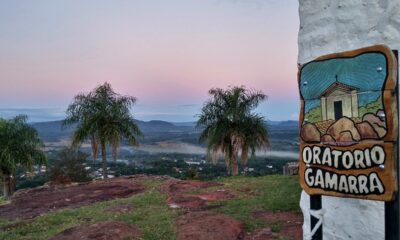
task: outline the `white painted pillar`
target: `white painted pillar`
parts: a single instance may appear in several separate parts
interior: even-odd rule
[[[321,97],[321,109],[322,121],[328,120],[327,119],[327,114],[326,103],[326,99],[325,97]]]
[[[299,52],[298,57],[298,63],[303,64],[319,56],[331,53],[350,50],[377,44],[387,44],[390,48],[400,50],[400,0],[340,0],[336,1],[328,0],[299,0],[300,27],[298,37]],[[326,211],[323,232],[325,240],[338,239],[352,239],[375,240],[384,239],[384,202],[375,201],[350,199],[323,196],[322,201],[323,207]],[[303,192],[300,203],[304,216],[303,230],[306,236],[310,231],[309,196]]]

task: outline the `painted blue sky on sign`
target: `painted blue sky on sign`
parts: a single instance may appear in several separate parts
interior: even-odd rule
[[[347,85],[352,86],[357,88],[359,93],[358,99],[360,107],[376,100],[382,93],[387,75],[387,61],[385,56],[381,53],[366,53],[350,58],[337,58],[328,60],[311,62],[302,68],[300,79],[300,91],[302,96],[305,101],[305,112],[308,112],[310,109],[321,106],[319,99],[321,94],[336,81],[336,74],[338,81]]]

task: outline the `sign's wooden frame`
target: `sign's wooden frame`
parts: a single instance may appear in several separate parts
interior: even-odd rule
[[[301,72],[306,65],[312,62],[323,61],[338,58],[351,58],[366,53],[381,53],[386,57],[387,63],[386,70],[387,74],[384,85],[382,89],[383,105],[386,116],[387,132],[381,139],[371,140],[365,140],[355,143],[350,146],[329,146],[330,148],[344,151],[370,147],[376,145],[384,146],[386,157],[384,166],[375,166],[364,169],[359,169],[341,170],[330,167],[322,166],[318,164],[307,164],[303,161],[302,150],[307,146],[324,146],[324,143],[315,143],[305,142],[300,138],[300,156],[299,173],[301,186],[309,195],[327,195],[332,196],[354,198],[385,201],[392,201],[398,189],[397,177],[398,145],[398,100],[397,75],[398,67],[396,58],[390,48],[384,45],[373,46],[345,52],[331,54],[323,56],[301,66],[298,72],[298,82],[300,90],[301,78]],[[372,172],[376,172],[382,181],[386,191],[382,194],[369,194],[365,195],[355,194],[350,194],[334,191],[328,191],[321,188],[310,187],[305,181],[305,170],[308,168],[316,168],[330,171],[338,174],[349,175],[367,174]],[[301,93],[301,108],[299,124],[301,130],[304,120],[304,113],[305,101]]]

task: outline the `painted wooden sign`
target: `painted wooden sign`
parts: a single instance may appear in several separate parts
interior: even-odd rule
[[[397,189],[397,146],[398,132],[397,89],[397,62],[395,56],[387,46],[377,45],[371,47],[323,56],[303,65],[299,71],[298,77],[301,98],[300,131],[301,145],[299,171],[301,185],[304,190],[311,195],[316,194],[377,200],[388,201],[392,200]]]

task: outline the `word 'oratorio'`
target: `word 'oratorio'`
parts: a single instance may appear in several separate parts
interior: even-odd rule
[[[383,185],[377,173],[373,172],[368,175],[361,174],[356,176],[350,175],[344,175],[316,168],[307,168],[304,175],[306,184],[310,187],[323,189],[329,191],[334,191],[349,194],[361,195],[374,194],[383,194],[385,190]]]
[[[312,146],[307,146],[303,148],[302,155],[302,159],[304,163],[309,164],[315,164],[322,165],[339,169],[363,169],[379,165],[384,164],[385,160],[385,152],[383,146],[376,145],[371,148],[367,148],[362,150],[358,149],[354,150],[332,150],[328,147]]]

